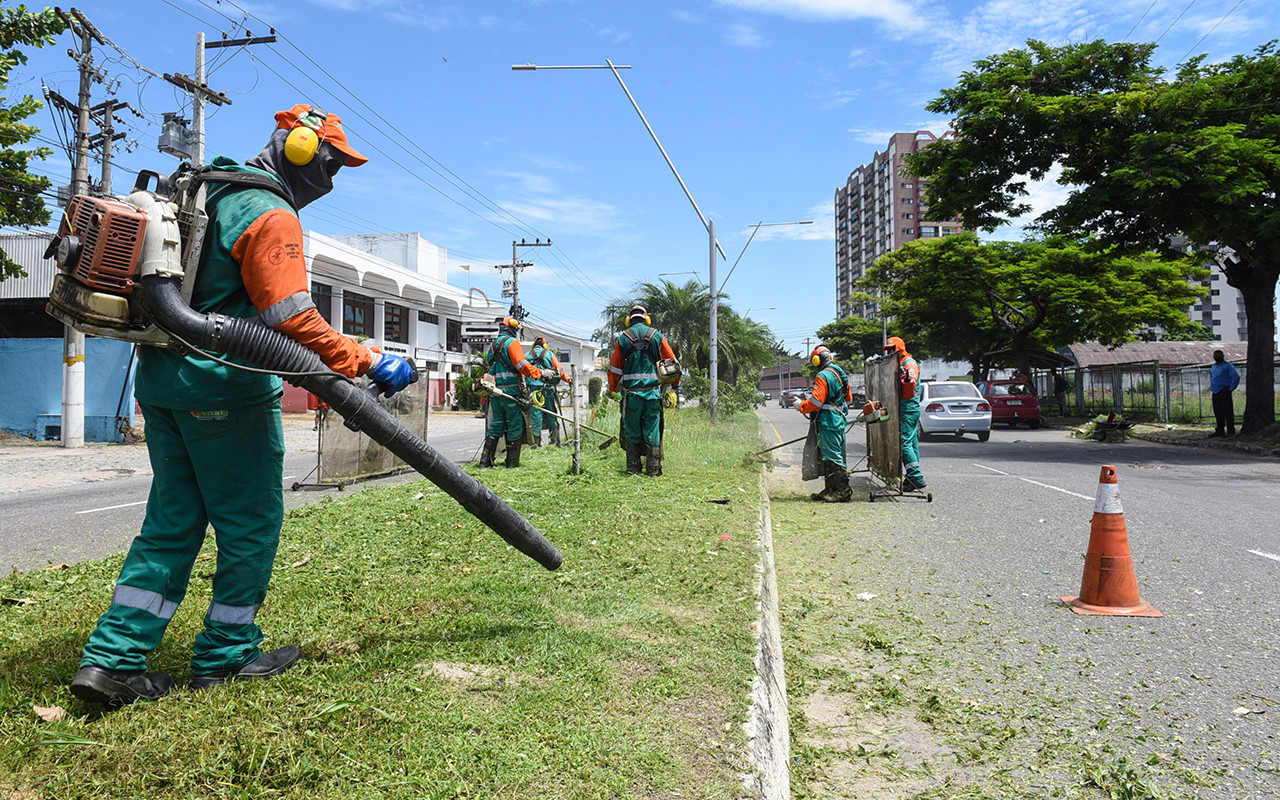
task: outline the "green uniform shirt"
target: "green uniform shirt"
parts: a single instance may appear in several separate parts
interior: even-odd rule
[[[205,410],[243,407],[278,397],[282,390],[281,379],[275,375],[247,372],[224,365],[198,354],[184,355],[174,348],[142,347],[139,352],[135,394],[139,402],[164,408],[186,410]],[[283,198],[268,190],[211,183],[206,204],[207,211],[217,206],[216,218],[207,235],[191,303],[196,312],[215,311],[228,316],[245,318],[257,316],[241,276],[241,266],[231,256],[232,249],[247,228],[263,214],[274,209],[293,209]],[[212,163],[216,168],[236,172],[252,172],[274,177],[264,171],[241,165],[224,156],[217,156]]]

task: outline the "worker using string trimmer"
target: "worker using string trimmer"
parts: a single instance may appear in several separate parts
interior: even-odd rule
[[[497,337],[486,356],[498,393],[490,397],[491,417],[484,442],[479,467],[493,467],[499,438],[506,438],[506,468],[519,467],[521,449],[528,433],[526,415],[520,401],[529,402],[525,378],[541,379],[543,372],[526,358],[518,337],[522,324],[516,317],[508,316],[501,321]]]
[[[665,336],[651,325],[650,317],[644,307],[635,304],[627,314],[627,327],[616,339],[610,361],[608,384],[610,393],[622,393],[622,443],[627,455],[626,474],[639,474],[643,456],[645,474],[659,477],[662,473],[663,450],[662,445],[664,407],[674,407],[675,390],[679,386],[681,370],[674,352]]]
[[[821,460],[821,472],[812,477],[824,477],[824,489],[811,495],[812,499],[827,502],[849,502],[853,496],[845,463],[845,452],[848,404],[852,399],[851,387],[844,371],[834,360],[830,349],[821,343],[811,352],[810,363],[819,370],[814,380],[810,395],[802,400],[798,410],[810,417],[810,442],[806,443],[805,461]]]

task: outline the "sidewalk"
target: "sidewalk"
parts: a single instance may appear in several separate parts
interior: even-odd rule
[[[0,431],[0,473],[4,478],[0,483],[0,495],[37,489],[152,474],[145,441],[128,444],[86,442],[82,448],[64,448],[59,441],[37,441],[31,438]],[[286,451],[292,454],[317,452],[317,437],[313,428],[314,415],[310,413],[285,413],[283,417]],[[428,424],[428,439],[473,429],[478,423],[473,412],[431,411]],[[135,431],[146,434],[140,416]]]

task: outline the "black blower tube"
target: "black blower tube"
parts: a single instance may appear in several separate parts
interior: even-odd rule
[[[443,457],[378,404],[372,395],[344,376],[327,369],[317,354],[285,335],[268,327],[257,318],[237,318],[192,310],[183,300],[177,284],[172,278],[149,276],[142,278],[146,306],[160,327],[199,347],[223,353],[264,369],[288,373],[324,373],[289,379],[292,383],[308,390],[340,414],[348,428],[366,433],[439,487],[518,550],[552,571],[562,564],[562,556],[530,522],[507,505],[488,488]]]

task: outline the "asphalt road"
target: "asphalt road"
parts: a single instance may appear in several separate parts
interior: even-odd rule
[[[1167,738],[1150,746],[1197,756],[1202,769],[1223,769],[1221,783],[1198,797],[1280,797],[1280,727],[1280,523],[1280,460],[1257,456],[1133,440],[1113,444],[1069,438],[1067,428],[1011,429],[1000,426],[985,444],[972,437],[938,437],[921,443],[922,464],[933,503],[905,497],[876,501],[877,519],[902,531],[899,540],[918,565],[910,592],[932,597],[940,617],[954,616],[981,630],[988,652],[968,654],[975,671],[1001,663],[1017,665],[1022,679],[1073,704],[1122,704],[1147,728]],[[1142,599],[1163,612],[1164,618],[1083,617],[1070,613],[1059,598],[1078,594],[1102,465],[1115,465],[1131,552]],[[797,410],[764,408],[766,441],[780,442],[803,435],[808,423]],[[862,426],[849,431],[849,466],[854,467],[865,452]],[[800,464],[801,443],[775,451],[778,464]],[[854,475],[855,502],[866,502],[865,475]]]
[[[144,445],[92,446],[82,453],[44,446],[0,448],[0,474],[8,473],[0,487],[0,566],[25,572],[48,565],[96,559],[126,550],[141,525],[152,476]],[[335,486],[318,486],[317,441],[310,419],[286,419],[286,456],[282,487],[287,510],[340,492]],[[475,460],[483,435],[483,420],[460,414],[433,414],[428,424],[428,443],[450,461],[461,464]],[[420,479],[416,472],[409,472],[345,485],[342,492],[349,495],[368,487]],[[291,489],[295,483],[303,484],[297,491]]]

